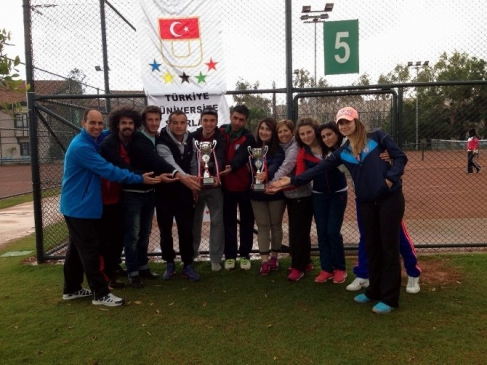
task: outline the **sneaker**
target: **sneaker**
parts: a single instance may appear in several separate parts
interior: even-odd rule
[[[346,288],[346,290],[351,291],[357,291],[361,289],[362,288],[367,288],[369,285],[369,279],[359,278],[361,277],[356,277]]]
[[[344,283],[347,276],[347,272],[344,270],[334,270],[333,275],[333,283],[338,284]]]
[[[224,268],[227,270],[235,269],[235,260],[233,259],[227,259],[226,261],[225,259]]]
[[[176,273],[175,265],[174,262],[168,262],[166,268],[165,272],[163,274],[163,280],[169,280],[173,278],[173,277]]]
[[[92,296],[92,294],[91,290],[82,288],[76,292],[73,293],[63,294],[63,300],[70,300],[85,297]]]
[[[315,282],[319,283],[323,283],[329,280],[332,280],[334,276],[334,273],[331,273],[321,270],[319,274],[315,279]]]
[[[414,277],[408,276],[408,282],[406,288],[406,292],[409,293],[414,294],[419,292],[420,290],[419,281],[419,277]]]
[[[312,271],[313,270],[313,266],[312,263],[308,263],[308,264],[305,269],[306,274],[307,273]],[[288,267],[287,269],[288,273],[292,273],[290,272],[294,269],[292,267]]]
[[[139,275],[131,276],[129,274],[128,279],[128,281],[129,285],[133,288],[139,289],[143,288],[143,283]]]
[[[482,168],[479,168],[477,171],[477,173],[481,173],[480,172]]]
[[[279,261],[277,257],[271,256],[269,261],[270,267],[271,270],[274,271],[278,270],[279,265]]]
[[[271,266],[269,262],[265,261],[266,262],[262,262],[260,270],[260,275],[264,276],[269,275],[271,270]]]
[[[364,294],[360,294],[354,297],[354,301],[361,304],[370,302],[372,300],[369,298]]]
[[[240,268],[243,270],[250,270],[251,268],[251,264],[250,260],[245,257],[240,259]]]
[[[211,269],[213,272],[217,272],[221,271],[222,267],[220,263],[211,263]]]
[[[122,289],[126,287],[125,283],[124,283],[119,280],[109,280],[107,284],[110,288],[115,289]]]
[[[181,277],[186,278],[193,282],[200,281],[200,276],[195,270],[193,265],[192,264],[186,265],[185,265],[183,269]]]
[[[140,277],[152,280],[155,280],[159,278],[159,276],[158,274],[153,272],[148,268],[149,269],[139,270],[139,273]]]
[[[124,299],[117,297],[110,293],[107,295],[97,299],[93,299],[92,302],[93,305],[103,305],[111,307],[120,306],[124,304],[125,303]]]
[[[290,274],[288,275],[287,279],[291,281],[298,281],[304,276],[304,272],[302,272],[296,269],[292,269]]]
[[[372,311],[377,314],[385,314],[390,313],[393,309],[394,308],[382,302],[378,302],[373,308]]]

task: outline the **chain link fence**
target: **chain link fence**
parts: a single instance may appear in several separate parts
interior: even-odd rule
[[[486,173],[466,175],[466,131],[474,127],[482,140],[479,162],[482,166],[487,133],[486,43],[482,41],[487,31],[483,16],[487,11],[487,4],[479,0],[466,1],[405,1],[365,3],[347,2],[336,4],[327,21],[359,19],[360,49],[360,70],[358,74],[324,76],[323,24],[318,21],[306,23],[301,19],[303,6],[310,5],[313,12],[322,9],[323,4],[315,1],[250,0],[242,2],[221,1],[223,39],[227,69],[228,101],[230,105],[245,103],[251,110],[250,129],[254,129],[259,120],[270,115],[279,119],[289,116],[290,106],[285,92],[287,75],[291,75],[295,94],[307,92],[306,96],[297,98],[293,118],[312,114],[322,122],[331,121],[339,108],[348,104],[356,107],[371,128],[380,127],[390,133],[407,152],[409,159],[405,174],[406,222],[413,240],[419,247],[462,246],[472,247],[486,245],[487,215],[484,208],[487,194]],[[106,114],[116,105],[128,104],[140,109],[145,104],[138,68],[136,0],[88,0],[78,4],[65,0],[24,0],[31,10],[32,56],[35,93],[52,96],[36,102],[39,165],[42,197],[43,252],[52,258],[66,239],[67,231],[58,212],[58,203],[64,151],[79,127],[81,113],[88,107],[96,107]],[[350,194],[343,231],[347,247],[355,247],[358,241],[353,194]],[[154,220],[151,249],[154,254],[159,249],[157,226]],[[398,95],[396,104],[390,94],[366,94],[371,90],[391,90]],[[116,94],[118,98],[96,98],[96,94]],[[203,231],[202,250],[207,249],[207,231]],[[72,95],[72,98],[61,98],[56,95]]]

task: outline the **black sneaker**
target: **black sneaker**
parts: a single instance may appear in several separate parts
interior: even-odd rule
[[[91,290],[83,288],[80,289],[80,290],[76,292],[63,294],[63,300],[69,300],[86,297],[92,296],[92,294]]]
[[[128,276],[128,281],[130,286],[137,289],[143,288],[143,283],[139,275],[135,276]]]
[[[159,278],[159,276],[158,274],[153,272],[149,269],[145,269],[143,270],[139,270],[139,273],[140,277],[152,280],[155,280]]]

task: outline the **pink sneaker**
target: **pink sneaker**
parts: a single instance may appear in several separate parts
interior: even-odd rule
[[[269,264],[270,262],[270,270],[274,271],[278,270],[279,264],[278,258],[273,256],[271,256],[270,259]]]
[[[310,263],[306,266],[305,271],[306,273],[311,272],[313,269],[313,267],[312,263]],[[287,269],[288,273],[292,273],[290,272],[294,269],[292,267],[288,267]]]
[[[260,275],[265,276],[270,274],[271,268],[270,263],[266,261],[267,262],[262,262],[260,270]]]
[[[342,270],[334,270],[333,277],[333,283],[338,284],[345,282],[347,275],[346,271]]]
[[[332,280],[334,276],[334,273],[331,273],[321,270],[319,274],[315,279],[315,282],[320,283],[324,283],[329,280]]]
[[[287,276],[288,280],[293,281],[297,281],[301,279],[304,275],[304,273],[298,270],[294,269],[292,269],[290,274]]]

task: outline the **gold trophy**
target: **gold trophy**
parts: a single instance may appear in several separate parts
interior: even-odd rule
[[[218,175],[218,165],[215,154],[215,148],[217,143],[215,139],[211,142],[200,142],[195,139],[194,143],[197,150],[198,170],[198,177],[201,182],[202,186],[213,186],[215,183],[215,177],[210,175],[208,164],[213,153],[215,163],[215,167]],[[203,162],[203,166],[201,166],[201,162]]]
[[[253,173],[253,180],[252,189],[255,191],[265,191],[265,186],[264,182],[257,179],[255,175],[260,173],[264,171],[265,165],[265,157],[268,151],[268,146],[264,146],[263,148],[252,148],[248,145],[249,159],[251,167],[253,171],[255,166],[256,170]]]

